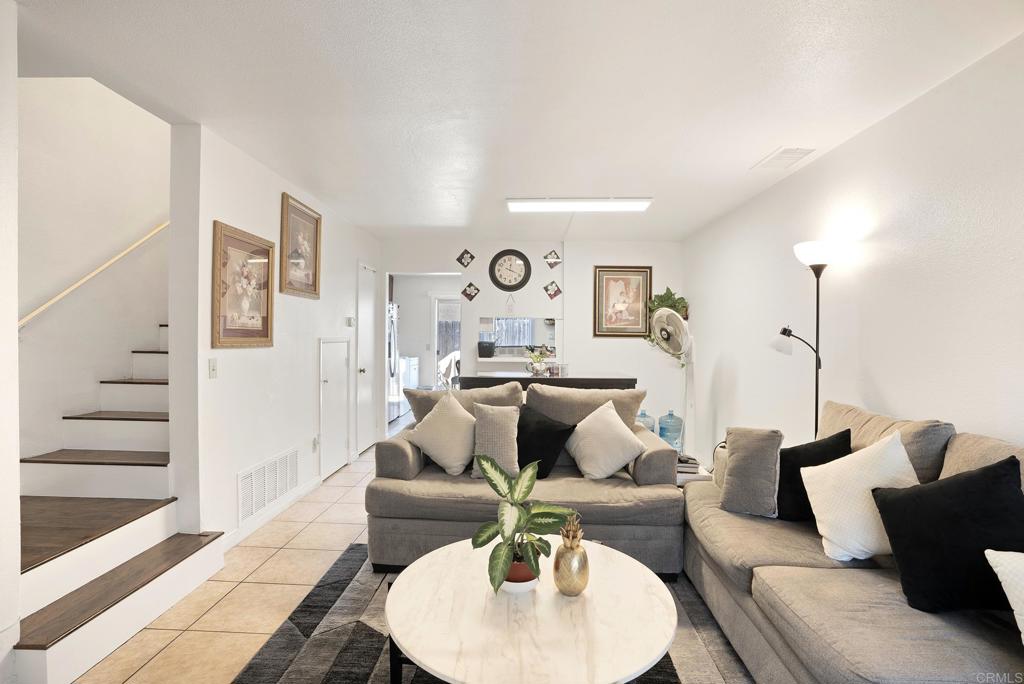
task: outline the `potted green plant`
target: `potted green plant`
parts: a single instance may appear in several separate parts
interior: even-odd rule
[[[527,369],[534,375],[540,376],[546,374],[548,367],[546,362],[553,354],[547,345],[536,346],[528,345],[525,348],[528,353],[529,362],[527,364]]]
[[[477,466],[492,489],[501,499],[498,508],[496,521],[484,523],[473,536],[471,541],[474,548],[482,548],[499,536],[502,540],[491,549],[488,565],[488,575],[490,583],[495,592],[507,582],[513,585],[526,585],[539,577],[541,572],[539,561],[540,556],[550,556],[552,545],[540,535],[557,533],[575,511],[566,507],[528,500],[536,481],[538,461],[524,467],[514,479],[488,456],[478,454],[475,458]]]

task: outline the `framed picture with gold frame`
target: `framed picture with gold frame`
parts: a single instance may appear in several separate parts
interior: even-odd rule
[[[648,302],[651,298],[652,266],[594,266],[594,290],[593,337],[647,337],[650,333],[648,309]]]
[[[257,347],[273,347],[273,315],[274,301],[273,274],[275,262],[275,247],[273,242],[218,221],[214,221],[212,296],[212,348]]]
[[[322,218],[320,214],[287,193],[282,193],[281,218],[280,283],[280,292],[310,298],[319,299],[320,289]]]

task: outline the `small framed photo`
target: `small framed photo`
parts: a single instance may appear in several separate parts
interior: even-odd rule
[[[281,234],[280,292],[319,300],[320,293],[322,219],[320,214],[287,193],[282,193]]]
[[[275,259],[274,243],[221,222],[214,220],[212,298],[212,348],[250,347],[273,347],[273,274]]]
[[[593,337],[647,337],[650,331],[649,326],[648,305],[651,295],[652,266],[594,266],[594,304]]]

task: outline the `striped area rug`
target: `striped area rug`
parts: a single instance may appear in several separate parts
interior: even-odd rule
[[[388,631],[383,616],[388,583],[396,576],[372,572],[365,544],[354,544],[347,549],[236,678],[234,684],[389,684]],[[685,577],[667,585],[676,598],[679,623],[675,640],[668,654],[647,673],[635,681],[641,684],[719,684],[748,683],[752,680],[702,601]],[[432,684],[441,681],[408,664],[403,671],[403,684]]]

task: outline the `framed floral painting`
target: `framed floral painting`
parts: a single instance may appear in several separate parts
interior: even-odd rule
[[[275,261],[275,248],[274,243],[221,222],[214,220],[212,303],[212,347],[217,348],[273,346],[273,273]]]
[[[321,237],[321,229],[322,219],[320,214],[287,193],[282,193],[281,232],[280,292],[317,299],[320,295]]]
[[[648,301],[651,297],[652,266],[595,266],[593,336],[598,337],[648,337],[649,331]]]

